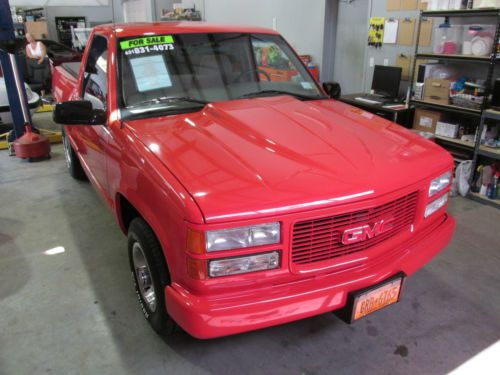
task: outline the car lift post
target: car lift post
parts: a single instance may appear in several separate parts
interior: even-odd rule
[[[25,124],[31,124],[31,118],[27,103],[27,97],[24,85],[24,81],[22,72],[18,70],[16,61],[17,55],[14,53],[7,53],[4,48],[0,48],[0,61],[3,73],[11,113],[13,121],[13,130],[9,137],[8,142],[12,142],[23,135]],[[10,42],[15,43],[15,36],[14,29],[10,7],[8,0],[0,0],[0,43]]]

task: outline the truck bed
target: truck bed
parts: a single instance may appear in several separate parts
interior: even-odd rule
[[[69,62],[65,63],[61,63],[60,67],[65,70],[70,74],[76,79],[78,76],[80,68],[81,62]]]
[[[54,68],[52,83],[52,92],[55,99],[58,102],[69,100],[70,96],[77,84],[77,82],[81,64],[81,62],[68,62],[60,65]]]

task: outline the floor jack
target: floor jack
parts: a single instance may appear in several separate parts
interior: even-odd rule
[[[39,132],[45,137],[48,138],[51,144],[57,143],[61,143],[62,141],[62,136],[61,131],[53,131],[45,129],[42,129],[38,128]],[[8,149],[8,144],[7,139],[10,132],[11,131],[0,134],[0,150]]]
[[[30,120],[28,105],[27,106],[26,100],[21,100],[21,107],[23,116],[25,131],[23,135],[14,141],[12,145],[16,156],[20,158],[27,159],[31,162],[37,159],[46,158],[50,158],[51,145],[49,139],[42,134],[34,133]],[[0,49],[7,53],[12,66],[16,89],[20,98],[24,97],[23,92],[23,83],[20,77],[16,61],[16,52],[23,48],[25,42],[19,39],[12,40],[0,41]]]

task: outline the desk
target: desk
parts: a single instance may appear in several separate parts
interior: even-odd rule
[[[384,107],[380,104],[374,104],[361,101],[354,99],[363,95],[364,94],[352,94],[348,95],[340,96],[339,100],[343,102],[357,107],[385,118],[406,127],[411,127],[410,118],[411,108],[403,108],[399,109],[387,108]]]

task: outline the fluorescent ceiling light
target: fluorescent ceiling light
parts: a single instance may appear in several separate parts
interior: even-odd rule
[[[109,0],[77,0],[79,1],[71,0],[10,0],[9,2],[10,6],[23,7],[36,7],[59,6],[109,6]]]
[[[46,255],[55,255],[60,254],[65,252],[65,248],[63,246],[59,246],[51,249],[47,250],[43,252]]]

